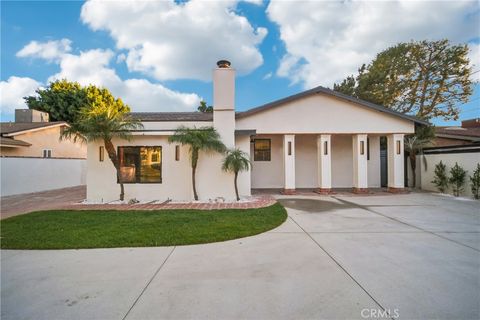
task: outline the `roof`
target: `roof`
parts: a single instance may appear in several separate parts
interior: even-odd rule
[[[31,144],[27,142],[20,140],[16,140],[12,138],[2,137],[0,137],[0,146],[27,146],[25,147],[31,146]]]
[[[0,123],[0,135],[7,135],[14,134],[35,129],[39,129],[53,126],[57,126],[63,124],[67,125],[67,123],[62,121],[55,122],[30,122],[26,123],[12,122],[4,122]]]
[[[213,113],[193,112],[134,112],[130,113],[133,118],[143,122],[153,121],[151,122],[160,121],[213,121]]]
[[[438,136],[448,136],[453,138],[457,137],[460,139],[465,139],[474,138],[480,139],[480,127],[466,127],[468,128],[460,127],[436,127],[435,130],[435,134]]]
[[[352,97],[335,91],[321,86],[319,86],[312,89],[296,94],[290,96],[255,108],[242,112],[236,113],[236,118],[243,118],[263,111],[277,107],[285,103],[289,102],[315,94],[325,94],[360,105],[377,111],[382,112],[401,118],[412,121],[419,124],[425,125],[429,125],[429,123],[416,117],[403,114],[398,112],[376,104],[370,103],[370,102]]]

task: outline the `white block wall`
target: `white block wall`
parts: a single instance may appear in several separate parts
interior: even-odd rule
[[[1,187],[0,192],[2,196],[36,192],[75,186],[86,184],[86,159],[68,159],[46,158],[20,158],[10,157],[8,158],[0,158],[1,176]]]

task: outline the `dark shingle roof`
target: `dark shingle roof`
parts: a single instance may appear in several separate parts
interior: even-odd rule
[[[32,122],[26,123],[8,122],[4,122],[0,123],[0,134],[7,134],[19,132],[34,129],[40,128],[47,127],[60,124],[66,124],[66,123],[62,121],[57,121],[59,122]]]
[[[31,146],[31,144],[27,142],[21,140],[17,140],[10,138],[4,137],[0,137],[0,145],[4,146]]]
[[[153,121],[151,122],[160,121],[213,121],[213,113],[191,112],[132,112],[131,114],[133,118],[144,122]]]
[[[285,103],[289,102],[314,94],[325,94],[339,98],[371,109],[389,114],[412,121],[416,123],[424,125],[428,125],[428,122],[415,117],[400,113],[379,105],[374,104],[366,101],[349,96],[324,87],[319,86],[312,89],[296,94],[287,97],[252,109],[242,112],[237,112],[236,118],[241,118],[249,116],[281,105]]]

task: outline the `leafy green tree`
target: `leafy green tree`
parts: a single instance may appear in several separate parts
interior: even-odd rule
[[[198,196],[196,188],[196,183],[195,179],[200,151],[209,152],[216,152],[221,153],[225,152],[226,148],[220,138],[220,136],[216,130],[212,127],[190,128],[184,126],[180,126],[173,135],[169,137],[169,142],[172,143],[174,142],[189,146],[190,150],[190,156],[192,171],[192,183],[195,200],[198,200]]]
[[[473,195],[475,199],[480,199],[480,163],[478,163],[476,168],[472,176],[470,176],[471,190]]]
[[[61,79],[50,83],[48,87],[44,89],[37,89],[35,95],[24,97],[25,102],[29,109],[35,109],[41,111],[48,112],[51,121],[65,121],[70,124],[73,123],[78,115],[81,108],[87,105],[87,99],[86,92],[78,82],[70,82],[65,79]]]
[[[459,196],[459,194],[463,191],[463,187],[465,183],[466,175],[467,171],[465,171],[462,167],[457,164],[459,163],[455,163],[455,166],[450,169],[450,175],[449,182],[452,186],[453,193],[455,196]]]
[[[197,110],[204,113],[209,113],[213,112],[213,106],[207,106],[207,105],[205,101],[200,101],[200,105],[198,106]]]
[[[227,172],[231,172],[234,173],[234,184],[236,195],[237,202],[240,200],[237,183],[238,177],[238,173],[242,171],[248,171],[250,167],[250,162],[248,154],[237,148],[228,150],[225,158],[222,165],[222,169]]]
[[[357,76],[349,76],[333,88],[337,91],[384,106],[403,113],[415,115],[420,118],[427,120],[442,116],[445,120],[458,119],[459,111],[458,104],[467,103],[473,91],[473,85],[471,79],[471,69],[468,56],[469,50],[467,45],[451,45],[447,39],[436,41],[424,41],[400,43],[379,53],[371,63],[360,68]]]
[[[442,193],[445,193],[447,189],[449,184],[449,180],[447,175],[446,166],[441,160],[439,163],[435,165],[434,176],[434,180],[430,182],[436,185],[437,189]]]
[[[120,200],[124,201],[124,186],[120,170],[120,165],[117,153],[113,143],[113,139],[122,139],[131,140],[131,130],[138,129],[143,125],[137,120],[131,118],[129,106],[123,103],[121,99],[114,97],[106,88],[98,88],[91,85],[83,89],[87,98],[87,103],[80,111],[74,122],[71,123],[69,128],[65,129],[62,135],[62,139],[71,139],[75,141],[79,139],[90,142],[97,141],[102,141],[110,159],[116,170],[117,179],[120,185]]]
[[[416,133],[413,135],[406,136],[404,140],[404,146],[410,160],[410,164],[412,171],[412,186],[416,188],[416,156],[421,153],[423,149],[431,144],[435,136],[435,130],[433,126],[421,126],[416,129]]]

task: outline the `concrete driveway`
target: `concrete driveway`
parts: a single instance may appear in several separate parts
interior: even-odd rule
[[[9,319],[384,319],[388,310],[391,318],[410,319],[479,319],[480,313],[480,203],[427,194],[402,195],[361,197],[346,196],[318,197],[289,196],[280,200],[288,209],[289,219],[279,228],[257,236],[213,244],[177,247],[42,251],[2,250],[1,255],[1,318]]]

